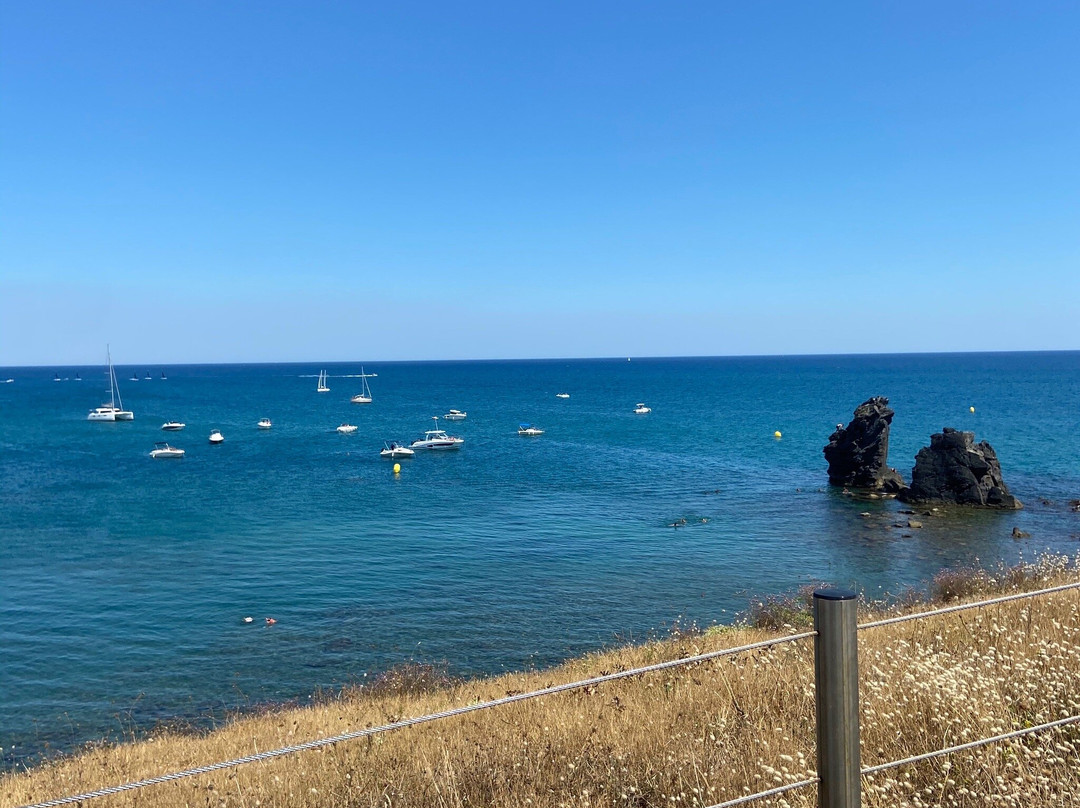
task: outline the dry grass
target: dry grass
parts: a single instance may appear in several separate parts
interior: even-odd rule
[[[814,765],[812,644],[800,642],[481,712],[420,727],[93,801],[89,806],[300,806],[311,808],[326,806],[701,806],[810,776]],[[1080,593],[1068,592],[860,633],[863,763],[868,765],[1080,713]],[[762,639],[791,631],[742,626],[589,656],[549,671],[458,683],[440,681],[418,670],[373,690],[353,691],[325,704],[241,719],[207,736],[168,735],[137,743],[95,750],[0,780],[0,805],[12,806],[132,780],[557,683]],[[1071,728],[886,772],[864,780],[865,806],[1080,806],[1080,729]],[[967,591],[982,595],[1078,580],[1075,564],[1049,558]],[[816,791],[809,787],[757,804],[813,807]]]

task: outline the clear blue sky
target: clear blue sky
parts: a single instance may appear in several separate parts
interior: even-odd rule
[[[6,2],[0,12],[0,364],[99,363],[108,340],[117,362],[287,361],[1056,349],[1080,349],[1080,4],[1072,3],[804,2],[601,3],[33,2]]]

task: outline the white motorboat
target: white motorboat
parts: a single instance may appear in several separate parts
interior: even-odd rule
[[[1,381],[3,381],[3,383],[14,383],[14,379],[13,378],[9,378]]]
[[[347,424],[343,423],[337,427],[336,431],[342,434],[350,434],[355,433],[359,428],[355,425]]]
[[[185,450],[173,447],[167,443],[159,442],[155,444],[155,449],[150,452],[150,457],[157,459],[182,458],[185,454]]]
[[[182,422],[169,421],[162,425],[161,429],[167,431],[177,431],[181,430],[185,428],[186,424]]]
[[[257,424],[257,428],[262,429],[270,429],[272,426],[272,421],[268,418],[261,418]]]
[[[570,398],[570,394],[568,393],[559,393],[555,396],[561,399],[568,399]]]
[[[387,459],[395,459],[410,458],[414,457],[415,453],[413,449],[391,442],[389,443],[384,443],[384,447],[380,452],[381,457]]]
[[[210,434],[208,439],[210,444],[215,445],[221,444],[225,440],[221,432],[217,429],[213,429]]]
[[[107,345],[107,374],[109,378],[109,390],[110,400],[108,404],[103,404],[89,412],[87,420],[96,421],[130,421],[134,419],[133,412],[124,410],[117,383],[114,369],[111,359],[111,351]]]
[[[442,417],[446,420],[465,420],[467,416],[467,412],[456,410],[458,409],[451,409]]]
[[[325,392],[329,392],[330,389],[327,385],[327,374],[326,370],[321,370],[319,376],[317,387],[317,392],[321,393]]]
[[[370,388],[367,382],[367,378],[376,376],[378,374],[366,374],[362,365],[360,376],[362,383],[362,389],[360,393],[351,397],[351,403],[363,404],[372,403],[373,400]]]
[[[518,434],[522,436],[538,436],[544,434],[544,430],[534,427],[528,423],[519,423]]]
[[[448,435],[445,431],[437,428],[438,416],[432,416],[436,423],[436,429],[425,431],[424,437],[411,443],[410,448],[414,449],[437,450],[455,450],[460,448],[465,442],[463,438]]]
[[[651,413],[651,408],[647,407],[644,403],[638,403],[635,408],[634,411],[635,414],[646,414]]]

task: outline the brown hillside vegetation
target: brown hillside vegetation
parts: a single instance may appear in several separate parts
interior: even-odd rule
[[[704,806],[814,776],[813,640],[798,641],[496,708],[364,739],[89,801],[86,806],[302,807],[345,806],[527,806],[564,808]],[[1080,713],[1080,591],[1069,591],[859,632],[863,765],[872,765]],[[431,681],[420,671],[402,671],[378,687],[350,691],[324,704],[241,718],[205,736],[166,734],[136,743],[96,749],[0,780],[0,805],[13,806],[64,796],[533,689],[801,631],[804,617],[796,601],[766,603],[741,627],[716,629],[589,656],[550,670],[458,683]],[[865,806],[1080,806],[1080,726],[1069,727],[883,772],[863,779]],[[993,573],[965,571],[938,576],[937,597],[973,599],[1080,580],[1075,564],[1060,557]],[[754,804],[813,807],[817,791],[811,786]]]

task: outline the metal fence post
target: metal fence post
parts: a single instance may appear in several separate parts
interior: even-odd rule
[[[859,713],[857,646],[857,597],[854,591],[829,588],[813,592],[814,627],[817,633],[814,641],[817,738],[817,769],[820,779],[818,805],[822,808],[861,808]]]

